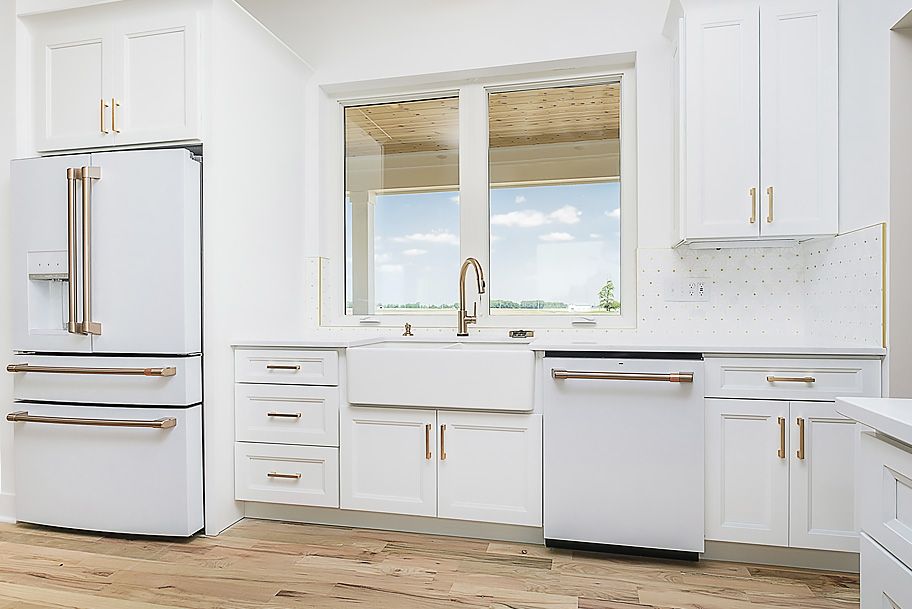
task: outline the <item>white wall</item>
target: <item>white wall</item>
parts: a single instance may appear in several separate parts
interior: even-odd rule
[[[10,200],[9,160],[15,156],[16,135],[15,122],[15,87],[1,86],[0,91],[0,352],[5,358],[11,352],[10,325]],[[15,83],[15,33],[16,25],[15,14],[16,0],[0,0],[0,83]],[[0,520],[11,515],[11,501],[4,499],[4,495],[10,491],[12,463],[4,459],[0,464]],[[0,366],[0,404],[7,405],[12,401],[12,385],[10,377]],[[5,445],[11,441],[12,425],[0,418],[0,445]]]

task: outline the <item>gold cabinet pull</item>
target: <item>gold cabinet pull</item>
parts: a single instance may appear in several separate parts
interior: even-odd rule
[[[790,377],[776,376],[770,375],[766,377],[767,382],[772,383],[781,382],[802,383],[806,383],[811,384],[816,382],[816,378],[811,376],[797,377]]]
[[[782,459],[786,459],[786,419],[783,417],[778,417],[778,422],[780,434],[779,439],[779,448],[777,453],[779,458]]]
[[[111,97],[111,130],[115,133],[120,133],[120,130],[116,128],[116,108],[120,107],[120,103],[116,101],[116,98]]]
[[[300,371],[301,366],[297,364],[266,364],[266,370],[281,370]]]
[[[68,425],[106,427],[118,427],[164,429],[170,429],[176,427],[177,419],[173,417],[168,417],[152,420],[133,420],[76,418],[32,415],[25,411],[10,412],[6,417],[7,421],[19,423],[34,423]]]
[[[109,133],[105,126],[105,111],[109,106],[104,99],[100,99],[100,129],[101,133],[105,135]]]
[[[41,373],[64,374],[99,375],[134,376],[157,377],[172,377],[176,375],[176,367],[122,368],[83,367],[43,366],[26,364],[9,364],[5,369],[11,373]]]
[[[97,180],[101,178],[101,167],[83,166],[78,173],[82,181],[82,221],[83,275],[82,279],[83,299],[83,320],[77,325],[77,331],[85,335],[102,335],[102,324],[92,320],[92,266],[91,262],[92,246],[91,196],[92,190],[92,180]]]
[[[750,223],[752,224],[756,223],[757,217],[757,188],[753,186],[750,190],[751,204],[751,210]]]
[[[303,475],[300,473],[292,473],[294,474],[275,472],[270,472],[266,474],[268,478],[289,479],[299,480]]]
[[[79,178],[78,168],[67,168],[68,199],[67,218],[68,222],[67,241],[68,301],[68,316],[66,328],[68,333],[74,334],[78,333],[76,317],[77,282],[76,277],[77,255],[76,249],[77,245],[76,210],[77,182]]]
[[[299,419],[302,417],[302,413],[299,412],[295,413],[271,412],[268,412],[266,417],[277,418],[290,418]]]
[[[773,187],[769,186],[767,189],[768,202],[768,206],[767,223],[772,223],[774,218],[773,213],[773,208],[774,194]]]
[[[694,379],[694,372],[654,373],[618,372],[586,371],[577,371],[558,369],[552,369],[551,374],[552,378],[556,380],[581,379],[598,380],[620,380],[643,381],[653,381],[677,383],[692,383]]]
[[[442,461],[446,460],[447,457],[445,449],[445,437],[446,425],[444,424],[440,426],[440,460]]]
[[[430,445],[431,439],[431,434],[432,424],[425,424],[425,456],[426,460],[432,460],[432,454]]]
[[[805,460],[805,419],[800,417],[796,420],[799,430],[799,447],[796,455],[799,460]]]

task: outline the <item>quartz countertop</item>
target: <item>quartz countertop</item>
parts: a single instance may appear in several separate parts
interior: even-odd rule
[[[912,399],[888,398],[848,398],[837,400],[836,411],[847,417],[874,429],[881,433],[899,440],[905,444],[912,445]]]

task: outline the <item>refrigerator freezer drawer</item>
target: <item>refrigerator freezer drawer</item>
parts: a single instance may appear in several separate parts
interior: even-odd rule
[[[144,535],[189,536],[203,528],[201,406],[182,409],[56,405],[16,403],[14,409],[20,412],[14,425],[16,516],[18,521],[67,528]]]
[[[75,403],[150,405],[157,406],[186,406],[202,402],[202,380],[201,357],[111,357],[23,355],[13,357],[6,370],[14,376],[14,400],[24,400]]]

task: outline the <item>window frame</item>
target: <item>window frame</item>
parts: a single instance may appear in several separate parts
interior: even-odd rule
[[[329,152],[327,179],[339,176],[334,184],[324,184],[322,201],[332,209],[319,209],[325,220],[320,250],[329,254],[321,263],[320,284],[320,326],[395,328],[409,322],[416,328],[456,328],[455,312],[435,313],[416,311],[378,313],[371,315],[346,315],[345,162],[344,110],[348,107],[459,96],[459,191],[460,203],[459,237],[460,261],[472,256],[479,260],[489,282],[497,280],[490,276],[490,235],[488,93],[618,82],[621,88],[620,137],[620,210],[621,309],[619,314],[598,313],[492,314],[489,307],[490,289],[479,300],[477,328],[586,329],[635,328],[637,318],[637,219],[636,76],[631,66],[558,77],[541,74],[526,74],[512,78],[462,79],[438,88],[382,88],[383,95],[330,95],[324,100],[326,111],[335,113],[334,120],[328,122],[327,136],[321,149]],[[458,298],[458,269],[453,270],[453,301]],[[470,289],[467,298],[472,301],[474,295]]]

